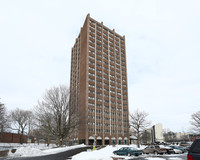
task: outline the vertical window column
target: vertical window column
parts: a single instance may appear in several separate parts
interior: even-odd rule
[[[122,68],[121,55],[121,41],[120,43],[121,39],[120,38],[120,42],[119,40],[120,44],[119,42],[120,52],[120,75],[121,79],[120,77],[121,83],[121,97],[122,111],[122,115],[121,113],[122,117],[121,116],[122,120],[122,127],[121,125],[122,132],[123,137],[124,135],[124,128],[123,115],[123,108],[124,110],[123,103],[123,87],[122,82],[123,84],[122,73]]]

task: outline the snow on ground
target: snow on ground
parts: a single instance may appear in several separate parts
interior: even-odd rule
[[[17,148],[16,152],[14,153],[13,153],[10,151],[9,150],[8,156],[11,157],[29,157],[40,156],[52,154],[58,153],[66,151],[77,148],[85,147],[85,145],[81,144],[82,145],[70,146],[56,148],[46,149],[42,148],[42,150],[40,146],[29,146],[21,147]]]
[[[106,147],[99,150],[92,151],[88,152],[82,152],[72,157],[72,160],[81,160],[79,159],[84,160],[112,160],[112,157],[116,157],[130,159],[129,157],[125,156],[117,156],[113,154],[113,151],[120,149],[122,147],[127,147],[127,145],[116,145],[115,147],[111,146],[106,146]],[[136,145],[129,145],[129,147],[132,147],[137,148]],[[145,146],[143,146],[139,149],[141,149],[145,148]],[[133,158],[132,156],[131,158]]]
[[[4,144],[0,143],[0,147],[4,146],[4,147],[8,146],[8,147],[13,148],[17,149],[15,153],[12,153],[10,150],[8,156],[11,157],[28,157],[41,156],[45,155],[54,154],[70,150],[77,148],[85,147],[87,145],[82,144],[82,145],[69,146],[56,148],[52,148],[56,146],[54,145],[50,145],[48,148],[46,144],[39,144],[41,145],[33,144],[22,144],[24,145],[16,144],[12,144],[12,147],[11,146],[11,144]],[[80,153],[72,157],[72,160],[112,160],[112,157],[128,159],[137,159],[138,157],[133,156],[129,157],[125,156],[118,156],[113,154],[113,151],[120,149],[122,147],[127,147],[128,145],[118,145],[112,146],[110,145],[98,150],[90,150],[83,152]],[[148,155],[144,155],[138,156],[146,159],[144,160],[165,160],[164,156],[163,158],[153,157],[156,155],[152,155],[150,154]],[[177,157],[170,157],[175,155],[165,155],[165,157],[169,157],[166,159],[171,160],[182,160],[181,158]],[[137,148],[136,145],[129,145],[130,148],[131,147]],[[142,147],[138,149],[143,149],[147,146],[140,146]]]
[[[138,159],[138,157],[134,156],[129,157],[127,156],[118,156],[113,154],[113,151],[120,149],[122,147],[127,147],[127,145],[116,145],[115,147],[111,146],[106,146],[106,147],[99,150],[90,151],[84,152],[82,152],[72,157],[72,160],[105,160],[113,160],[112,157],[119,158],[124,158],[125,160],[132,159]],[[159,157],[153,157],[156,155],[152,154],[148,154],[150,155],[143,154],[143,155],[138,156],[144,158],[146,160],[166,160],[166,156],[168,160],[183,160],[180,158],[176,157],[172,157],[170,156],[175,156],[174,154],[170,155],[163,155],[165,156],[161,158]],[[136,145],[129,145],[129,147],[132,147],[137,148]],[[144,146],[140,146],[142,147],[137,149],[143,149],[146,147]]]
[[[41,149],[46,150],[44,149],[49,149],[57,146],[55,145],[57,144],[50,144],[48,147],[47,144],[39,143],[41,144],[33,143],[26,143],[22,144],[16,143],[0,143],[0,151],[3,150],[14,149],[12,148],[16,149],[22,147],[29,147]]]

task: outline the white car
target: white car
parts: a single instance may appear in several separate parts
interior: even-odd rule
[[[183,152],[181,150],[177,149],[173,149],[176,155],[177,154],[181,154]]]

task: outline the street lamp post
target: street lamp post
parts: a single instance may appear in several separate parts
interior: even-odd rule
[[[94,137],[93,150],[97,149],[95,148],[96,142],[95,144],[96,139],[96,135],[94,133],[93,137]]]

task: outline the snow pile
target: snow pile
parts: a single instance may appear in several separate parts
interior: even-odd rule
[[[84,144],[80,144],[82,145],[71,146],[56,148],[48,149],[44,150],[34,147],[36,146],[21,147],[17,148],[16,152],[14,153],[13,153],[10,151],[9,150],[8,156],[13,157],[27,157],[32,156],[30,157],[37,156],[41,156],[45,155],[54,154],[70,150],[77,148],[85,147],[85,145]]]
[[[72,157],[72,160],[81,160],[79,159],[84,160],[112,160],[112,158],[110,156],[115,149],[116,151],[116,148],[111,146],[108,146],[102,149],[89,152],[83,152]]]
[[[129,157],[123,156],[117,156],[113,154],[113,151],[120,149],[122,147],[127,147],[127,145],[116,145],[115,147],[111,146],[106,146],[106,147],[99,150],[96,150],[88,152],[82,152],[72,157],[72,160],[81,160],[79,159],[84,160],[113,160],[112,157],[116,157],[129,159]],[[132,147],[136,148],[136,146],[134,145],[130,145],[130,147]]]

